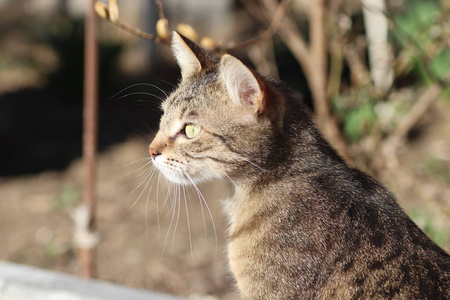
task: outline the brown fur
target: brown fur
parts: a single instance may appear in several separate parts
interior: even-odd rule
[[[219,58],[212,57],[187,39],[175,34],[175,52],[183,74],[183,80],[163,104],[164,114],[161,119],[160,130],[150,146],[156,166],[171,180],[183,184],[216,178],[231,179],[235,185],[234,196],[226,202],[226,210],[230,220],[228,254],[230,266],[243,299],[450,299],[450,256],[437,246],[414,224],[397,204],[394,197],[380,184],[366,174],[348,167],[318,132],[302,102],[297,99],[280,83],[261,77],[230,56]],[[201,125],[201,133],[189,140],[183,133],[184,123]],[[178,56],[184,49],[193,56]],[[197,58],[202,68],[195,70]]]

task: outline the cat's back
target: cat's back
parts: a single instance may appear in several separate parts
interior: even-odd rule
[[[435,244],[414,224],[397,204],[394,197],[384,187],[369,176],[357,170],[336,168],[328,174],[325,172],[315,178],[316,196],[323,197],[329,205],[325,213],[335,237],[323,240],[330,245],[327,256],[324,260],[328,270],[323,273],[323,287],[318,289],[317,299],[450,299],[450,256]]]
[[[231,229],[229,252],[231,267],[244,284],[241,290],[247,299],[450,299],[450,257],[430,240],[406,215],[386,189],[369,176],[357,170],[335,166],[306,177],[287,172],[277,183],[265,184],[265,188],[239,197],[247,197],[253,201],[242,199],[242,203],[252,204],[242,208],[241,213]]]

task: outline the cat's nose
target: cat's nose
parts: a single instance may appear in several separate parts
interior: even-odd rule
[[[158,150],[152,147],[151,146],[150,144],[149,149],[149,153],[154,160],[158,155],[162,154],[158,151]]]

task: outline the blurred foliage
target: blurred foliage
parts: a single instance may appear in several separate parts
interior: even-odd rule
[[[437,223],[434,217],[434,214],[428,211],[424,210],[420,208],[416,208],[411,211],[409,215],[414,222],[419,225],[419,226],[435,243],[441,247],[445,247],[448,242],[448,235],[446,229],[438,224]]]
[[[432,82],[436,79],[441,80],[450,73],[450,55],[449,46],[445,40],[450,32],[450,23],[448,19],[449,11],[444,8],[444,4],[434,0],[413,0],[408,2],[403,13],[393,17],[394,23],[392,34],[399,43],[403,50],[408,52],[407,67],[403,71],[407,73],[412,72],[420,81],[428,84]]]
[[[45,252],[48,256],[53,257],[55,257],[61,254],[59,247],[55,241],[55,239],[51,239],[44,245],[45,249]]]
[[[338,117],[343,120],[343,129],[346,136],[351,142],[355,142],[359,140],[370,132],[374,126],[377,120],[377,116],[375,112],[375,100],[367,93],[363,91],[357,91],[348,95],[336,97],[332,102],[334,111]]]
[[[417,99],[417,92],[413,93],[413,97],[403,95],[399,96],[397,90],[404,88],[414,90],[424,85],[430,85],[437,81],[442,81],[450,75],[450,5],[446,5],[445,1],[429,0],[412,0],[403,6],[401,11],[393,15],[389,16],[393,22],[390,32],[391,42],[395,50],[394,54],[396,58],[395,67],[396,79],[392,88],[387,94],[379,94],[370,86],[349,86],[341,87],[340,95],[332,99],[332,108],[340,123],[347,140],[351,143],[356,143],[364,136],[368,136],[372,134],[384,135],[395,127],[399,118],[408,112]],[[352,24],[353,28],[352,35],[364,36],[364,31],[354,29],[362,27],[362,19],[353,16],[353,21],[361,24]],[[446,87],[444,95],[450,95],[450,87]],[[344,82],[350,81],[346,78],[342,78]],[[357,47],[354,42],[350,47]],[[344,72],[343,77],[348,76]]]
[[[450,169],[448,165],[446,165],[446,161],[443,160],[435,157],[427,157],[423,163],[428,174],[440,177],[445,180],[445,181],[450,182]]]
[[[439,80],[442,80],[449,74],[450,70],[450,53],[449,49],[444,49],[446,50],[442,50],[433,57],[430,63],[430,68]]]
[[[437,14],[439,10],[439,2],[432,0],[410,0],[403,13],[396,16],[394,16],[395,25],[400,27],[394,28],[393,33],[403,42],[403,46],[407,46],[409,43],[408,39],[413,38],[417,43],[423,47],[427,47],[432,42],[433,38],[430,31],[435,24]],[[403,33],[410,35],[406,38]]]
[[[66,211],[75,207],[78,202],[80,198],[80,190],[77,186],[73,185],[67,185],[63,187],[62,187],[57,196],[55,197],[54,202],[54,208],[57,210],[62,210]]]

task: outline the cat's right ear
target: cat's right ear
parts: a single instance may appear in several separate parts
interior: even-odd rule
[[[220,74],[230,97],[236,104],[252,108],[253,111],[259,113],[263,113],[265,109],[265,102],[264,83],[260,80],[258,80],[258,76],[246,66],[238,59],[226,53],[222,58],[220,64]]]
[[[179,66],[180,66],[182,77],[183,80],[201,71],[203,66],[201,62],[206,62],[207,58],[206,51],[187,38],[175,31],[174,30],[172,37],[172,50]]]

